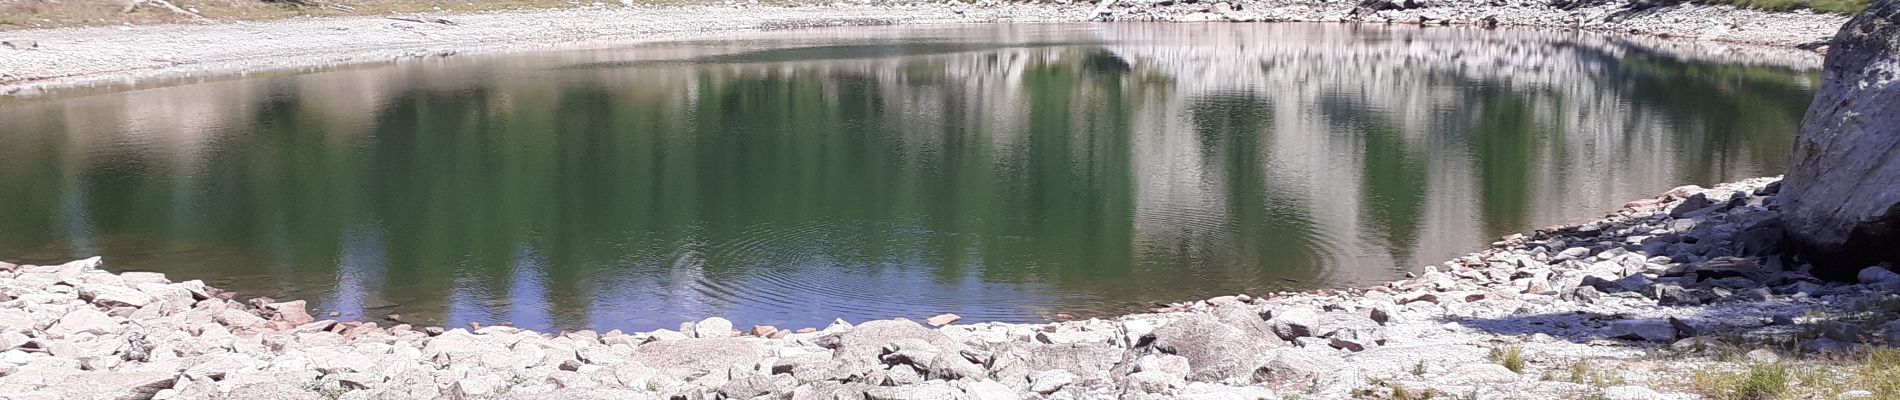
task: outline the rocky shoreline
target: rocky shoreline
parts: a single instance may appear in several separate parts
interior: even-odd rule
[[[316,319],[301,301],[239,300],[234,294],[149,272],[108,273],[97,258],[52,266],[0,265],[0,397],[15,399],[114,398],[195,399],[656,398],[927,399],[1120,398],[1418,398],[1430,395],[1464,398],[1700,398],[1707,389],[1689,383],[1707,373],[1769,363],[1857,354],[1868,344],[1900,342],[1892,293],[1900,276],[1878,266],[1861,272],[1858,283],[1823,282],[1781,251],[1776,178],[1759,178],[1707,188],[1689,186],[1630,203],[1601,220],[1506,237],[1491,248],[1427,268],[1415,277],[1370,288],[1217,297],[1147,314],[1043,324],[957,323],[952,316],[925,321],[885,320],[790,331],[760,326],[739,330],[717,317],[654,332],[537,332],[502,326],[455,329]],[[1877,388],[1849,384],[1833,389],[1838,396],[1875,396]]]
[[[1303,0],[1121,0],[1099,3],[1022,3],[986,1],[952,2],[837,3],[805,6],[720,5],[651,7],[594,5],[568,9],[388,17],[378,16],[168,25],[39,29],[0,32],[0,95],[32,95],[80,87],[118,88],[219,79],[260,72],[309,69],[481,53],[616,46],[645,41],[701,37],[721,33],[825,26],[923,24],[1119,21],[1210,22],[1303,22],[1532,27],[1645,35],[1777,47],[1819,48],[1849,17],[1805,11],[1777,12],[1683,3],[1617,2],[1430,0],[1307,1]]]

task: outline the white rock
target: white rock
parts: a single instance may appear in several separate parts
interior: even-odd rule
[[[122,327],[118,320],[104,313],[90,307],[80,307],[64,315],[47,331],[62,338],[79,333],[89,333],[95,335],[115,334],[121,331]]]
[[[128,287],[100,284],[102,285],[89,285],[79,288],[81,298],[89,299],[94,304],[104,307],[142,307],[157,301],[157,297]]]
[[[1048,370],[1035,373],[1031,378],[1031,391],[1045,395],[1056,392],[1062,388],[1071,384],[1077,380],[1077,376],[1065,370],[1055,369],[1057,370]]]
[[[703,338],[719,338],[732,337],[734,332],[732,322],[723,318],[717,317],[711,317],[695,323],[692,330],[694,337]]]
[[[488,374],[480,374],[454,381],[450,389],[452,396],[458,399],[469,399],[488,398],[496,395],[506,384],[502,378],[496,375]]]
[[[951,324],[963,318],[955,314],[946,313],[928,318],[925,322],[930,325],[939,327]]]
[[[978,381],[968,381],[962,384],[962,388],[967,395],[973,400],[1017,400],[1021,398],[1012,390],[1007,386],[993,380],[985,379]]]
[[[234,308],[227,308],[215,316],[215,320],[228,326],[235,327],[249,327],[268,322],[262,318],[240,309]]]
[[[1773,350],[1763,348],[1750,351],[1744,356],[1753,362],[1768,364],[1779,362],[1780,358]]]
[[[1131,319],[1122,322],[1123,339],[1125,346],[1132,346],[1140,342],[1142,338],[1151,335],[1156,327],[1153,321],[1143,319]]]
[[[1188,359],[1184,357],[1170,354],[1146,355],[1139,358],[1135,361],[1135,372],[1157,372],[1173,378],[1185,380],[1191,370]]]
[[[1602,393],[1604,398],[1610,400],[1647,400],[1660,398],[1664,397],[1659,393],[1646,387],[1636,386],[1616,386],[1603,389]]]
[[[135,285],[141,283],[147,283],[168,284],[173,283],[166,278],[163,273],[153,272],[125,272],[120,274],[121,279],[128,284]]]
[[[1486,363],[1473,363],[1455,368],[1447,375],[1449,380],[1464,383],[1501,383],[1514,382],[1520,379],[1520,375],[1511,371],[1503,365]]]

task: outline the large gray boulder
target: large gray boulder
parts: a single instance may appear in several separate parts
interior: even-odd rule
[[[1246,331],[1223,323],[1211,316],[1200,314],[1192,314],[1167,324],[1155,330],[1154,348],[1164,353],[1185,357],[1189,361],[1190,381],[1220,383],[1234,381],[1244,384],[1249,383],[1255,370],[1273,358],[1271,350],[1281,346],[1278,338],[1251,335]]]
[[[1882,0],[1848,22],[1831,42],[1825,63],[1822,86],[1810,108],[1793,149],[1790,168],[1780,189],[1781,211],[1789,241],[1818,266],[1817,272],[1838,279],[1851,278],[1856,271],[1884,260],[1900,260],[1900,220],[1900,84],[1900,21],[1900,1]]]

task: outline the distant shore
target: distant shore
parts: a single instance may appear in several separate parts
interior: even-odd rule
[[[1869,367],[1837,362],[1883,351],[1867,344],[1900,341],[1900,323],[1885,294],[1900,276],[1871,267],[1859,283],[1824,282],[1783,260],[1775,211],[1778,179],[1762,178],[1708,188],[1689,186],[1630,203],[1604,219],[1506,237],[1489,249],[1434,266],[1413,277],[1375,287],[1216,297],[1152,313],[1044,324],[960,323],[951,315],[925,321],[885,320],[795,330],[736,326],[718,316],[652,332],[537,332],[502,326],[448,329],[382,321],[325,321],[309,314],[303,301],[251,300],[152,272],[109,273],[97,258],[53,266],[0,266],[0,389],[34,398],[548,398],[870,398],[874,399],[1161,398],[1420,398],[1424,396],[1499,399],[1591,398],[1686,399],[1720,394],[1761,368],[1799,368],[1817,374],[1797,389],[1821,397],[1900,395],[1865,378]]]
[[[1848,18],[1843,15],[1737,9],[1729,6],[1668,5],[1636,10],[1621,2],[1562,9],[1545,6],[1493,6],[1474,0],[1412,2],[1374,10],[1351,3],[1314,4],[1285,0],[1225,2],[1171,2],[1121,1],[1105,7],[1083,3],[904,3],[795,6],[697,6],[651,7],[591,6],[578,8],[474,13],[288,19],[284,20],[0,31],[0,85],[0,95],[34,95],[65,88],[118,87],[223,79],[238,75],[433,58],[465,54],[611,46],[647,41],[699,37],[721,33],[825,26],[1114,21],[1216,22],[1225,21],[1344,22],[1387,24],[1542,27],[1711,41],[1737,47],[1758,46],[1815,48]]]

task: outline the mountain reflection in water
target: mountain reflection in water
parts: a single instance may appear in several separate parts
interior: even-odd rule
[[[953,312],[971,320],[1026,321],[1060,313],[1097,316],[1224,294],[1372,284],[1483,246],[1500,235],[1597,215],[1672,187],[1778,174],[1816,78],[1813,55],[1759,53],[1585,33],[1301,24],[1102,24],[834,28],[742,34],[732,38],[461,58],[0,103],[0,250],[13,261],[50,262],[102,254],[113,268],[159,271],[254,295],[312,300],[313,311],[451,325],[475,321],[548,329],[654,329],[711,315],[785,327]]]

